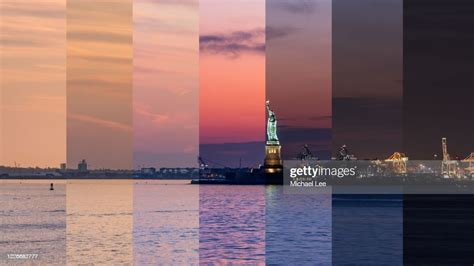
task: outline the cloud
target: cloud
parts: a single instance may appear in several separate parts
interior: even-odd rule
[[[31,40],[16,38],[7,38],[3,37],[0,41],[1,45],[7,47],[5,46],[18,47],[36,47],[40,46],[41,43],[35,40]]]
[[[60,4],[50,3],[43,3],[36,5],[31,5],[31,6],[26,3],[6,3],[2,4],[2,16],[7,17],[7,16],[14,17],[19,17],[42,18],[53,18],[62,19],[66,18],[66,10],[64,6]]]
[[[266,40],[270,40],[280,38],[285,37],[298,30],[296,28],[288,27],[277,27],[267,26],[266,29]]]
[[[101,42],[114,43],[131,44],[133,43],[132,36],[128,32],[124,33],[103,32],[97,31],[68,31],[67,36],[68,40],[80,41],[87,42]]]
[[[121,81],[117,79],[113,80],[107,80],[93,77],[89,79],[83,78],[84,79],[78,78],[67,78],[67,86],[71,87],[82,88],[87,88],[91,89],[92,88],[96,88],[104,90],[112,89],[112,91],[117,92],[124,92],[128,93],[133,85],[128,81]]]
[[[290,13],[299,14],[308,14],[313,13],[316,9],[316,4],[314,0],[287,0],[283,1],[275,1],[271,4],[278,8],[288,12]]]
[[[101,63],[122,64],[131,64],[133,60],[131,57],[127,57],[123,56],[123,57],[118,56],[100,55],[68,55],[68,59],[78,59],[96,63]]]
[[[170,117],[167,115],[161,114],[157,114],[150,111],[146,108],[142,106],[136,105],[134,107],[134,113],[141,116],[145,117],[149,119],[154,123],[159,124],[165,123],[165,122],[169,121]]]
[[[249,53],[264,54],[265,50],[265,29],[255,29],[248,31],[236,31],[229,34],[222,34],[204,35],[200,36],[200,51],[215,54],[221,54],[228,55],[232,57],[237,57],[244,53]]]
[[[132,131],[132,129],[131,125],[125,124],[118,122],[103,119],[87,115],[73,114],[68,114],[67,117],[69,119],[81,122],[84,122],[94,124],[99,126],[104,127],[121,130],[126,131]]]

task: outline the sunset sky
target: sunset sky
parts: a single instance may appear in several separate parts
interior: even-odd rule
[[[295,119],[306,121],[316,115],[311,127],[328,127],[330,101],[326,101],[328,77],[327,57],[329,50],[321,48],[328,43],[327,8],[302,10],[308,2],[297,2],[290,4],[275,2],[266,6],[264,0],[234,1],[202,0],[164,1],[140,0],[100,1],[82,0],[67,2],[63,0],[57,2],[51,1],[40,7],[28,2],[2,2],[2,77],[2,93],[3,163],[12,165],[15,160],[23,165],[56,166],[61,162],[67,161],[69,167],[74,168],[80,159],[87,159],[91,168],[125,168],[144,166],[167,167],[195,165],[197,154],[217,161],[223,158],[234,166],[242,158],[244,165],[255,166],[262,162],[265,137],[265,93],[269,97],[282,126],[302,126]],[[266,7],[271,13],[271,22],[285,30],[293,29],[292,37],[278,36],[279,40],[271,43],[279,48],[267,56],[276,66],[271,82],[279,86],[265,86],[265,19]],[[308,60],[303,53],[291,49],[293,42],[308,43],[300,48],[313,48],[315,57]],[[310,99],[301,96],[312,91],[318,91],[318,97]],[[324,33],[323,39],[304,36]],[[310,67],[314,58],[317,62],[310,71],[301,71]],[[289,88],[294,92],[290,98],[284,96]],[[20,130],[26,127],[37,127],[36,131]],[[281,80],[284,75],[295,77]],[[22,78],[25,74],[30,78],[26,81]],[[295,62],[287,67],[284,62]],[[272,37],[279,32],[271,31]],[[55,67],[58,71],[48,71]]]
[[[51,166],[57,166],[66,160],[66,2],[62,0],[46,0],[41,2],[29,0],[2,0],[0,5],[1,13],[0,19],[1,59],[0,77],[1,81],[1,124],[2,138],[0,152],[2,165],[38,166],[42,167]]]
[[[197,166],[198,147],[199,113],[198,105],[199,101],[198,91],[199,73],[199,47],[198,0],[166,1],[134,0],[134,62],[133,83],[134,125],[133,129],[134,137],[134,166],[174,167],[186,167]]]
[[[86,159],[92,168],[173,167],[196,166],[196,158],[199,154],[213,166],[238,166],[241,159],[244,166],[256,166],[263,161],[265,134],[265,100],[269,99],[278,119],[278,129],[284,159],[295,158],[306,143],[320,158],[328,158],[342,144],[348,144],[364,158],[386,156],[389,151],[401,148],[402,126],[403,15],[401,1],[384,1],[375,6],[370,0],[357,1],[306,0],[298,1],[274,0],[77,0],[46,0],[39,5],[33,0],[3,0],[1,4],[1,121],[0,159],[2,165],[41,166],[57,166],[64,161],[73,169],[81,159]]]
[[[205,0],[200,2],[200,124],[200,144],[260,141],[264,139],[264,122],[265,64],[265,56],[264,52],[265,38],[264,32],[265,22],[265,2],[261,0],[240,1],[236,0]]]
[[[130,169],[133,164],[132,135],[133,137],[132,110],[133,69],[132,64],[133,56],[132,13],[133,9],[132,0],[109,1],[105,0],[78,0],[68,1],[67,34],[67,159],[69,166],[75,168],[81,159],[86,159],[92,168],[109,168]]]
[[[125,168],[146,166],[169,167],[195,165],[199,153],[205,158],[227,165],[236,165],[242,159],[245,166],[255,166],[262,162],[265,137],[265,99],[269,99],[280,121],[281,133],[289,148],[291,139],[302,137],[300,130],[330,127],[331,104],[330,97],[330,1],[315,2],[295,2],[275,1],[267,4],[262,0],[202,0],[163,1],[141,0],[99,1],[86,0],[70,1],[66,7],[65,0],[38,7],[27,2],[3,2],[2,30],[3,34],[2,59],[2,74],[9,77],[2,79],[3,137],[4,164],[12,164],[15,160],[24,165],[54,166],[67,160],[69,167],[75,167],[79,160],[86,159],[92,168]],[[41,129],[33,132],[20,130],[26,126]],[[268,24],[270,36],[265,36],[266,19]],[[272,66],[266,75],[265,64]],[[43,150],[41,156],[31,150]],[[20,78],[24,75],[31,77],[28,81]],[[52,66],[61,71],[48,71]]]
[[[254,166],[261,162],[263,157],[263,142],[265,138],[265,60],[264,48],[265,44],[265,1],[261,0],[202,0],[199,7],[200,55],[199,69],[200,77],[200,155],[219,164],[237,166],[241,157],[244,165],[250,165]],[[241,142],[243,145],[234,145]]]

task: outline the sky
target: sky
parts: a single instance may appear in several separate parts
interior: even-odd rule
[[[311,44],[328,45],[328,9],[314,9],[310,6],[304,11],[307,0],[281,5],[274,10],[270,8],[272,16],[282,22],[283,31],[302,26],[284,43],[285,36],[278,36],[281,48],[271,55],[282,64],[293,56],[299,67],[283,67],[277,75],[288,71],[294,79],[283,80],[273,77],[271,81],[282,82],[281,93],[273,93],[265,83],[265,18],[266,8],[264,0],[236,1],[200,1],[199,5],[193,0],[171,1],[134,0],[112,1],[79,0],[69,2],[66,10],[65,1],[53,3],[59,11],[51,7],[43,9],[25,2],[23,16],[34,19],[34,24],[62,22],[54,23],[55,41],[48,43],[48,53],[54,53],[64,61],[53,61],[63,72],[56,78],[57,84],[54,88],[55,98],[45,98],[53,86],[38,92],[43,100],[41,109],[56,108],[61,115],[54,122],[54,127],[44,124],[52,116],[46,115],[40,119],[30,109],[21,123],[32,125],[42,120],[43,129],[48,128],[44,135],[25,133],[25,138],[18,136],[18,140],[28,140],[23,153],[16,145],[14,150],[26,157],[17,159],[27,165],[41,164],[55,166],[65,161],[73,168],[82,159],[87,159],[91,168],[125,168],[146,166],[169,167],[195,165],[200,143],[201,155],[217,160],[224,158],[233,165],[242,160],[245,166],[257,166],[263,158],[265,135],[265,94],[272,97],[272,107],[280,116],[282,128],[289,125],[298,127],[316,114],[312,127],[329,127],[328,119],[330,102],[321,100],[327,96],[328,66],[323,67],[330,51],[317,52],[319,46],[311,51],[321,63],[316,66],[316,79],[312,79],[313,72],[300,72],[312,63],[301,53],[291,53],[292,42],[313,41],[300,48],[309,49]],[[285,102],[284,91],[297,81],[299,88],[295,92],[302,108],[281,104]],[[24,151],[37,147],[39,143],[48,143],[47,156],[36,156],[44,162],[38,163],[25,158],[37,153]],[[307,84],[315,81],[322,96],[309,100],[302,96],[313,88]],[[2,117],[9,129],[3,132],[12,134],[19,131],[7,119],[13,115],[4,112]],[[13,103],[12,99],[21,95],[16,91],[10,95],[4,89],[2,102]],[[52,72],[42,71],[38,77],[53,82]],[[325,33],[325,39],[305,37],[308,33]],[[310,116],[306,110],[314,104],[320,106]],[[35,50],[35,56],[41,57],[45,51]],[[34,43],[32,35],[22,37]],[[23,87],[29,97],[33,95],[29,89]],[[21,86],[21,82],[11,82],[12,86]],[[56,159],[47,157],[57,152]],[[302,14],[302,20],[292,22]],[[295,121],[304,113],[302,121]],[[322,15],[323,20],[313,20]],[[21,103],[26,106],[26,101],[22,98]],[[21,47],[18,42],[11,45]],[[276,35],[273,29],[271,39]],[[16,59],[9,62],[22,62]]]
[[[0,77],[1,81],[1,114],[0,127],[1,133],[0,164],[4,165],[37,166],[42,167],[53,166],[57,167],[66,160],[66,21],[66,2],[62,0],[43,0],[39,5],[37,1],[27,0],[2,0],[0,5],[1,13],[0,19],[1,61]]]
[[[199,23],[200,45],[199,78],[200,92],[199,125],[200,155],[204,158],[228,166],[237,166],[241,158],[244,166],[257,166],[263,159],[265,133],[265,0],[204,0],[199,2]],[[235,142],[245,144],[245,148],[236,148]]]
[[[132,109],[133,69],[132,0],[113,1],[101,0],[78,0],[68,1],[67,40],[67,161],[69,166],[75,168],[80,159],[86,159],[91,168],[131,169],[133,165],[133,132]]]
[[[333,106],[332,152],[335,156],[341,145],[346,144],[350,152],[360,159],[387,158],[394,152],[402,152],[402,120],[403,70],[403,1],[395,0],[387,0],[375,2],[371,0],[350,1],[346,0],[338,0],[333,2],[332,16],[333,80],[332,86]]]
[[[334,1],[332,13],[333,17],[333,66],[334,84],[333,97],[338,98],[342,97],[373,98],[401,98],[403,91],[402,85],[403,43],[403,1],[397,0],[385,0],[381,1],[363,0],[356,1],[344,0]]]
[[[440,159],[442,154],[441,143],[441,138],[446,137],[448,145],[448,152],[452,158],[465,159],[474,149],[474,111],[473,107],[474,99],[474,65],[473,46],[474,42],[472,12],[472,2],[456,1],[437,1],[435,5],[430,2],[416,1],[404,3],[404,30],[403,34],[404,56],[404,67],[403,71],[404,81],[404,90],[403,101],[404,105],[403,120],[403,148],[409,158],[420,160],[431,160],[436,153]],[[429,49],[419,49],[428,43],[430,44]]]
[[[133,48],[134,52],[133,71],[133,105],[134,163],[135,167],[151,166],[158,167],[190,167],[197,166],[199,135],[199,47],[198,0],[166,1],[134,0]]]
[[[302,147],[307,144],[314,154],[322,158],[329,158],[331,137],[332,95],[332,34],[331,16],[332,0],[289,1],[278,0],[276,1],[267,1],[266,14],[267,35],[266,40],[266,94],[279,121],[279,135],[282,145],[282,153],[283,159],[293,159],[302,151]]]
[[[436,19],[438,32],[422,28],[410,13],[404,13],[401,0],[370,1],[328,0],[201,0],[98,0],[43,0],[40,5],[31,0],[2,0],[1,5],[1,68],[0,165],[55,167],[64,162],[73,169],[81,159],[87,159],[91,168],[173,167],[196,166],[197,155],[226,166],[257,166],[263,159],[266,120],[265,100],[269,100],[277,116],[284,159],[295,158],[306,143],[319,158],[327,158],[344,143],[360,158],[383,158],[396,151],[412,153],[418,158],[425,158],[438,151],[440,136],[448,135],[454,153],[464,155],[470,148],[461,141],[466,131],[458,128],[472,118],[470,95],[471,65],[465,57],[463,18],[470,15],[459,8],[458,21],[445,12]],[[431,126],[429,142],[415,126],[421,123],[436,125],[439,117],[446,118],[442,126]],[[419,51],[424,42],[433,43],[432,50]],[[445,28],[462,36],[457,39],[443,32]],[[432,105],[418,105],[425,100],[429,94]],[[453,103],[444,109],[438,108],[448,100]],[[429,57],[434,50],[441,56]],[[427,13],[422,19],[433,20]],[[444,94],[447,89],[457,93]],[[439,111],[435,117],[431,110]],[[442,56],[444,64],[438,64]]]

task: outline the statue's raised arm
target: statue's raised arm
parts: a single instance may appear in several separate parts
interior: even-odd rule
[[[277,125],[277,121],[275,113],[270,109],[269,101],[267,100],[266,102],[266,106],[268,114],[267,127],[267,141],[278,141],[277,132],[276,134]]]
[[[276,120],[276,117],[274,112],[270,109],[270,105],[268,99],[266,102],[266,106],[269,119],[271,118],[272,120]]]

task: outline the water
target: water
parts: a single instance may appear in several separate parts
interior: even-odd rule
[[[269,186],[266,190],[266,257],[268,265],[331,265],[332,234],[331,195],[327,194],[302,195],[300,194],[284,194],[282,186]]]
[[[67,263],[75,265],[82,263],[86,263],[102,265],[133,264],[133,240],[132,235],[133,213],[133,182],[126,180],[100,180],[78,181],[68,181],[67,188]]]
[[[66,191],[65,182],[56,180],[46,181],[34,181],[0,180],[0,201],[1,205],[0,214],[0,264],[14,263],[7,259],[7,254],[38,254],[38,258],[34,261],[43,264],[65,265],[66,261]],[[51,182],[55,183],[55,190],[49,191],[49,185]]]
[[[474,261],[474,195],[468,194],[464,195],[404,195],[404,263],[412,265],[472,265]]]
[[[199,186],[186,184],[190,181],[166,181],[141,181],[135,182],[134,189],[133,233],[134,251],[134,261],[136,265],[199,265]]]
[[[49,191],[49,181],[13,181],[1,181],[0,265],[7,262],[5,253],[30,253],[39,254],[38,262],[44,264],[73,265],[86,263],[116,265],[213,265],[234,264],[257,265],[347,265],[351,264],[376,265],[401,265],[403,257],[403,212],[402,199],[396,196],[378,197],[319,195],[293,195],[283,193],[283,188],[278,186],[238,186],[190,185],[183,181],[89,180],[85,181],[54,181],[56,190]]]
[[[333,265],[403,265],[403,197],[400,195],[333,195],[332,216]]]
[[[265,186],[233,186],[211,185],[204,185],[200,187],[200,211],[199,250],[200,264],[205,265],[216,264],[220,265],[231,264],[264,265],[265,261]]]

